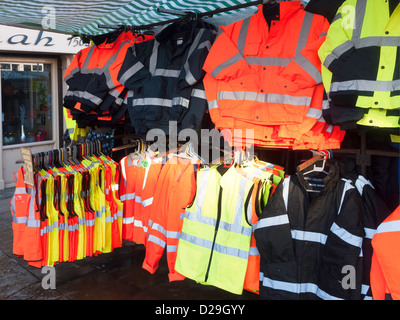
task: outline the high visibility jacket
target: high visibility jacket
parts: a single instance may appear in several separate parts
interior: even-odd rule
[[[279,20],[273,20],[269,28],[263,13],[263,5],[259,6],[258,13],[250,17],[227,26],[222,26],[206,60],[203,68],[211,77],[217,80],[216,92],[208,92],[206,83],[210,77],[204,79],[210,115],[213,120],[213,112],[219,112],[220,116],[233,118],[251,123],[265,125],[298,124],[302,122],[310,107],[315,86],[321,82],[320,63],[317,52],[325,37],[329,24],[324,17],[306,12],[299,1],[289,1],[279,3]]]
[[[323,64],[322,75],[324,86],[329,95],[330,105],[326,112],[331,118],[333,124],[341,125],[345,129],[353,128],[357,125],[387,128],[399,128],[400,104],[400,72],[398,68],[400,40],[400,5],[391,10],[390,1],[378,0],[346,0],[340,7],[330,27],[325,41],[318,52]]]
[[[362,198],[363,212],[363,223],[365,234],[362,245],[363,266],[362,273],[362,285],[361,289],[362,299],[367,300],[372,300],[372,293],[370,285],[370,277],[371,265],[373,250],[371,241],[376,232],[376,230],[380,223],[390,215],[390,212],[386,204],[377,193],[371,182],[362,176],[358,176],[354,184]]]
[[[385,219],[378,227],[376,233],[372,239],[373,252],[371,270],[371,287],[374,300],[383,300],[387,299],[400,300],[400,247],[400,206],[398,206],[390,216]]]
[[[178,248],[175,270],[181,274],[198,282],[215,286],[236,294],[242,294],[248,263],[252,230],[251,220],[247,215],[247,208],[254,186],[253,181],[237,171],[233,164],[227,171],[222,165],[199,170],[197,174],[197,189],[195,198],[192,204],[186,208]]]
[[[325,185],[323,191],[313,197],[313,193],[307,194],[305,188],[309,183],[303,179],[301,174],[289,176],[280,183],[265,207],[254,232],[257,246],[261,256],[260,273],[260,299],[361,299],[361,284],[362,262],[360,256],[364,233],[362,221],[362,212],[361,197],[350,180],[341,178],[338,163],[331,163],[328,175],[323,180]],[[342,270],[345,265],[354,267],[355,276],[351,279],[356,289],[342,287],[343,274]]]
[[[161,169],[162,168],[161,159],[152,159],[147,156],[142,159],[136,159],[130,155],[121,159],[120,164],[121,167],[120,186],[119,192],[121,201],[123,202],[123,220],[122,235],[123,239],[146,245],[147,242],[149,217],[150,213],[153,209],[154,194]]]
[[[129,116],[133,127],[138,134],[145,134],[150,129],[157,128],[169,133],[169,121],[177,121],[178,130],[186,128],[197,129],[207,108],[207,102],[202,82],[205,72],[201,69],[216,34],[215,27],[203,21],[193,20],[174,23],[164,29],[152,40],[136,44],[129,48],[117,79],[129,89],[128,96],[128,106]]]
[[[125,87],[117,80],[117,75],[121,68],[122,62],[129,47],[136,42],[146,40],[153,38],[151,35],[137,36],[131,32],[122,32],[113,42],[107,43],[107,40],[98,46],[94,45],[81,50],[75,55],[64,76],[64,80],[69,87],[64,97],[64,106],[68,108],[73,108],[76,103],[80,102],[83,110],[87,112],[94,110],[107,110],[110,106],[119,96]]]
[[[28,261],[37,261],[41,260],[43,256],[40,235],[40,215],[36,203],[36,195],[35,188],[24,183],[24,168],[22,167],[17,170],[15,177],[16,187],[15,192],[10,202],[11,206],[11,213],[13,217],[12,227],[13,231],[13,253],[17,255],[23,255],[24,259]]]
[[[169,281],[183,280],[184,276],[177,272],[175,266],[179,238],[182,227],[182,216],[186,207],[192,202],[196,191],[195,164],[190,160],[177,157],[171,156],[162,168],[157,183],[154,195],[153,206],[149,216],[149,221],[148,236],[146,248],[146,255],[142,267],[153,274],[157,269],[164,250],[166,250],[167,261],[169,270]]]

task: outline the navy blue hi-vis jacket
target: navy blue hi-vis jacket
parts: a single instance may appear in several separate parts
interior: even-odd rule
[[[260,299],[285,300],[304,299],[308,300],[321,299],[325,300],[348,299],[362,299],[361,293],[362,275],[362,245],[365,232],[363,227],[362,206],[361,196],[351,180],[341,178],[339,163],[332,162],[327,176],[321,181],[316,180],[311,176],[306,180],[304,176],[300,174],[288,176],[280,183],[264,209],[257,224],[254,234],[261,259],[260,264]],[[312,184],[320,185],[319,192],[307,192]]]
[[[186,128],[197,129],[207,109],[207,102],[202,81],[205,74],[202,68],[207,55],[216,35],[215,27],[201,20],[186,20],[169,25],[151,40],[135,44],[128,49],[125,60],[117,79],[129,89],[127,102],[130,119],[136,133],[142,134],[153,128],[161,129],[168,133],[169,121],[176,121],[178,125],[178,130]]]

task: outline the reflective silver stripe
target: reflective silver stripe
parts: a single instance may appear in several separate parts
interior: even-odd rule
[[[25,194],[27,193],[25,187],[16,187],[15,190],[15,194]]]
[[[367,80],[352,80],[340,82],[332,82],[330,92],[343,91],[349,91],[353,90],[358,91],[393,91],[400,90],[400,79],[391,81]]]
[[[265,287],[271,288],[276,290],[280,290],[294,293],[298,294],[305,293],[312,293],[325,300],[342,300],[342,299],[331,295],[320,289],[316,284],[312,283],[294,283],[275,280],[265,277],[263,273],[260,273],[260,281],[262,281],[262,285]]]
[[[250,247],[249,255],[258,255],[260,254],[257,248],[258,247]]]
[[[318,69],[317,67],[316,67],[307,59],[301,54],[297,54],[294,60],[313,78],[317,85],[318,84],[322,82],[322,78],[321,73]]]
[[[377,229],[377,234],[381,233],[390,232],[399,232],[400,230],[400,221],[398,220],[394,220],[396,221],[390,221],[384,222],[379,225]]]
[[[285,67],[294,59],[289,58],[271,57],[270,57],[249,56],[248,56],[244,58],[246,62],[250,65],[274,66],[280,66]]]
[[[135,193],[131,193],[129,194],[125,194],[121,195],[120,199],[121,201],[125,201],[135,199]]]
[[[126,81],[136,73],[144,67],[144,66],[140,61],[136,63],[125,72],[123,74],[119,80],[119,81],[121,84],[125,84]]]
[[[150,75],[154,75],[155,71],[157,67],[157,63],[158,53],[159,42],[155,40],[154,41],[153,50],[151,56],[150,55],[149,66],[149,72],[152,74]]]
[[[134,217],[126,217],[128,218],[123,218],[123,224],[127,225],[129,224],[133,224],[134,222]]]
[[[212,75],[215,79],[221,71],[230,66],[238,62],[243,58],[241,54],[239,52],[232,57],[223,63],[219,65],[211,72],[211,77]]]
[[[374,235],[375,235],[377,231],[376,229],[368,228],[364,227],[365,236],[363,237],[370,239],[372,239]]]
[[[180,73],[180,70],[176,70],[162,69],[156,69],[154,73],[154,76],[174,77],[178,77]]]
[[[174,97],[172,100],[172,105],[175,106],[177,105],[180,106],[187,108],[189,107],[190,102],[191,101],[183,97]]]
[[[329,125],[327,129],[326,128],[326,132],[331,133],[333,132],[333,125]]]
[[[27,222],[27,217],[18,217],[14,215],[12,220],[13,220],[14,223],[22,224],[26,224]]]
[[[353,41],[360,38],[364,20],[367,2],[366,0],[357,0],[355,14],[355,28],[353,29],[352,40]]]
[[[311,102],[311,97],[301,96],[294,96],[279,94],[265,94],[256,92],[242,91],[230,92],[232,91],[219,91],[218,94],[218,101],[223,99],[232,100],[245,100],[257,102],[268,103],[279,103],[293,105],[303,105],[310,106]]]
[[[166,231],[164,227],[157,223],[152,222],[150,226],[150,222],[149,225],[151,228],[152,229],[157,231],[165,235],[166,235]]]
[[[177,245],[167,245],[167,252],[176,252],[177,250]]]
[[[91,220],[86,220],[86,226],[89,227],[93,227],[95,222],[95,220],[93,219],[89,219]]]
[[[263,218],[258,221],[255,229],[259,229],[267,227],[275,226],[280,225],[289,224],[289,222],[288,215],[286,214],[282,215],[279,215],[279,216]]]
[[[206,168],[201,171],[202,173],[198,182],[198,186],[199,186],[196,197],[195,209],[193,214],[188,211],[186,211],[187,215],[185,216],[188,218],[193,216],[201,216],[202,214],[202,208],[203,204],[204,204],[206,191],[208,183],[208,180],[210,176],[210,170],[212,169]]]
[[[146,207],[152,204],[153,202],[153,197],[149,198],[145,200],[144,200],[141,202],[144,207]]]
[[[191,95],[193,97],[199,98],[202,99],[206,99],[206,94],[205,90],[199,89],[193,89]]]
[[[351,245],[361,248],[363,238],[352,234],[343,228],[340,227],[335,223],[334,222],[330,230],[342,240]]]
[[[203,34],[205,30],[206,29],[201,29],[197,34],[190,47],[188,51],[188,53],[187,57],[190,57],[195,49],[199,47],[199,43]],[[186,73],[185,79],[188,84],[191,85],[195,84],[197,81],[194,77],[190,70],[189,64],[189,60],[187,60],[184,65],[184,69]]]
[[[154,98],[140,98],[132,99],[132,103],[134,106],[139,105],[153,105],[165,107],[172,107],[173,105],[177,105],[182,106],[187,108],[188,107],[190,102],[189,100],[182,97],[175,97],[171,100],[172,99]]]
[[[351,180],[345,179],[342,178],[343,181],[345,181],[345,183],[342,194],[341,199],[340,206],[339,204],[338,214],[340,214],[342,206],[344,201],[345,195],[346,194],[348,190],[350,190],[354,188],[355,187],[351,185]]]
[[[246,187],[248,180],[244,177],[240,179],[238,194],[238,195],[236,199],[236,205],[234,219],[232,224],[228,230],[227,228],[227,231],[240,233],[243,233],[249,236],[251,236],[252,229],[251,228],[247,228],[248,230],[242,226],[242,218],[244,213],[245,215],[244,208],[245,199],[246,194],[245,193]],[[220,222],[220,226],[221,228],[221,223],[224,224],[227,222],[221,220]]]
[[[394,47],[400,46],[400,37],[398,36],[391,36],[389,37],[385,36],[379,37],[381,36],[374,36],[370,37],[362,38],[354,40],[354,45],[356,49],[374,46],[396,46]]]
[[[96,96],[85,91],[67,91],[65,95],[68,96],[75,96],[79,98],[83,98],[84,99],[89,100],[95,104],[98,105],[103,101],[101,98],[99,98]]]
[[[179,239],[180,235],[180,232],[172,231],[167,231],[166,233],[166,237],[168,238],[175,239]]]
[[[247,17],[249,18],[244,19],[242,23],[238,38],[237,47],[238,50],[242,57],[244,52],[248,30],[251,18],[252,17]]]
[[[88,65],[92,57],[94,51],[96,47],[97,46],[92,45],[89,50],[88,54],[81,68],[81,72],[85,73],[88,69]]]
[[[336,59],[337,59],[343,54],[349,50],[353,47],[353,43],[352,42],[348,40],[337,47],[326,57],[323,63],[323,65],[327,68],[329,68],[330,64]]]
[[[322,115],[322,110],[321,110],[314,108],[309,108],[308,113],[307,111],[306,117],[314,118],[316,119],[320,119]]]
[[[148,242],[152,242],[158,245],[163,248],[165,247],[166,243],[166,242],[159,238],[153,235],[150,235],[148,238]]]
[[[148,230],[147,226],[144,225],[142,221],[138,220],[134,220],[133,224],[134,224],[135,227],[142,228],[144,232],[146,232],[147,234]]]
[[[332,24],[337,20],[342,19],[342,17],[341,12],[338,12],[333,19],[331,23]]]
[[[224,230],[228,232],[232,232],[241,234],[245,236],[249,236],[250,237],[252,233],[252,228],[248,227],[243,227],[240,222],[239,224],[234,222],[237,222],[235,221],[231,224],[225,221],[221,220],[220,220],[219,224],[219,228]],[[186,213],[184,217],[185,218],[191,221],[203,223],[211,226],[215,226],[216,224],[217,219],[212,217],[205,216],[200,213],[198,214],[192,214],[186,210],[185,214]],[[243,202],[242,205],[243,207]]]
[[[283,189],[282,194],[285,207],[286,211],[288,210],[288,204],[289,194],[290,176],[286,178],[285,178],[283,182],[282,183],[282,187]]]
[[[224,246],[218,243],[214,243],[214,247],[212,247],[213,243],[212,241],[186,234],[187,233],[182,232],[181,235],[180,240],[183,240],[204,248],[208,249],[212,249],[220,253],[244,259],[248,259],[249,253],[249,252],[235,248],[226,246]]]
[[[310,33],[312,23],[314,15],[306,10],[304,17],[299,35],[296,47],[296,56],[299,54],[302,49],[306,47],[308,37]]]
[[[326,235],[322,233],[306,231],[298,230],[291,230],[291,232],[292,238],[297,240],[304,241],[318,242],[319,243],[324,244],[326,243],[327,235]]]
[[[211,100],[213,101],[208,101],[208,108],[211,109],[217,109],[219,108],[217,100]]]

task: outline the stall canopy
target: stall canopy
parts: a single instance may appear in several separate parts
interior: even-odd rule
[[[16,26],[32,27],[71,34],[82,35],[96,35],[112,31],[105,26],[125,25],[140,26],[158,23],[182,17],[171,13],[160,12],[160,9],[187,11],[198,13],[206,13],[248,4],[253,5],[216,13],[211,17],[204,17],[220,24],[221,19],[228,22],[230,17],[244,15],[255,12],[257,4],[264,1],[244,0],[231,0],[227,1],[205,0],[121,0],[115,1],[105,0],[71,1],[49,0],[24,0],[20,1],[10,0],[1,0],[0,5],[0,24]]]

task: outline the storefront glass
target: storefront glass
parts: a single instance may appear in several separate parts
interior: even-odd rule
[[[53,140],[52,91],[52,65],[48,63],[0,62],[2,115],[3,141],[3,146],[25,143]]]

